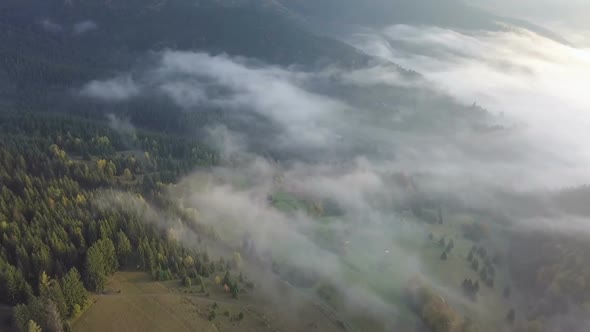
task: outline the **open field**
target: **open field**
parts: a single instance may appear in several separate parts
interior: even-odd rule
[[[74,331],[139,331],[274,331],[336,331],[340,329],[331,320],[311,303],[301,305],[298,310],[303,311],[295,315],[288,310],[289,305],[278,307],[264,301],[261,296],[245,294],[241,295],[239,300],[232,299],[222,288],[207,278],[206,282],[208,295],[200,292],[199,285],[189,288],[181,287],[178,281],[152,282],[147,274],[140,272],[118,272],[112,279],[104,295],[96,295],[94,305],[73,323]],[[293,297],[292,291],[285,290],[285,297]],[[292,317],[305,317],[305,320],[294,321]],[[210,320],[211,311],[215,311],[215,318]],[[241,312],[244,319],[239,319]]]
[[[166,331],[216,331],[215,326],[205,318],[199,316],[196,310],[192,310],[184,297],[172,294],[159,283],[151,282],[146,274],[139,272],[120,272],[115,275],[109,286],[106,294],[96,296],[94,305],[73,323],[74,331]]]
[[[480,280],[481,287],[477,297],[477,306],[466,297],[452,298],[447,298],[456,309],[479,322],[480,331],[489,332],[503,330],[506,326],[505,317],[511,306],[511,301],[503,297],[503,289],[508,285],[505,268],[500,264],[496,269],[495,283],[493,288],[484,285],[478,273],[473,270],[467,259],[468,253],[474,244],[481,245],[465,238],[460,228],[463,224],[472,222],[475,217],[463,214],[449,215],[444,224],[434,224],[428,225],[429,232],[433,235],[434,241],[425,240],[425,245],[420,251],[423,261],[428,262],[426,273],[434,276],[447,287],[450,287],[451,292],[461,293],[461,284],[464,279]],[[448,255],[447,260],[441,260],[440,256],[443,250],[437,243],[442,236],[447,240],[453,239],[455,245],[453,250]]]

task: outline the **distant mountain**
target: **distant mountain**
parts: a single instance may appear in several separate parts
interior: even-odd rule
[[[347,44],[312,33],[280,11],[280,4],[266,1],[164,0],[125,0],[121,1],[101,0],[4,0],[0,5],[0,99],[0,105],[7,104],[27,109],[74,107],[63,97],[68,90],[90,80],[111,75],[128,69],[149,52],[165,49],[204,51],[213,54],[225,54],[255,58],[271,64],[312,66],[327,61],[345,66],[358,66],[368,61],[368,57]]]
[[[504,29],[505,24],[513,25],[525,28],[563,43],[568,43],[565,39],[552,31],[526,21],[505,16],[500,16],[487,11],[479,7],[472,6],[461,0],[323,0],[277,0],[286,8],[302,18],[311,22],[321,29],[329,29],[333,32],[338,29],[344,29],[348,25],[361,25],[375,28],[397,24],[420,25],[431,25],[443,27],[463,29],[492,30]]]

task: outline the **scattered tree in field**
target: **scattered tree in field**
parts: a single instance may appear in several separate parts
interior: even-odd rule
[[[192,256],[186,256],[183,261],[183,264],[186,269],[190,269],[194,267],[195,261]]]
[[[510,309],[506,317],[507,321],[511,324],[513,324],[515,320],[515,311],[512,307],[512,309]]]
[[[243,264],[243,261],[240,253],[238,252],[234,252],[233,259],[233,264],[234,264],[236,268],[241,268]]]
[[[230,291],[232,295],[233,298],[236,299],[239,297],[239,286],[237,282],[233,282],[235,283],[230,284]]]
[[[228,287],[231,283],[231,278],[230,273],[231,272],[227,271],[224,276],[223,281],[222,279],[223,284],[228,285]]]
[[[202,277],[197,277],[199,282],[200,288],[200,292],[205,293],[206,291],[206,287],[204,281]]]
[[[470,279],[464,279],[463,283],[462,284],[462,289],[465,295],[466,296],[472,300],[475,301],[477,300],[477,294],[479,290],[479,284],[478,282],[474,282]]]
[[[453,239],[450,239],[447,244],[446,249],[447,252],[450,252],[454,247],[454,243]]]
[[[486,282],[488,277],[487,272],[487,270],[484,265],[484,267],[480,270],[479,276],[480,275],[481,280],[485,282],[485,280]]]

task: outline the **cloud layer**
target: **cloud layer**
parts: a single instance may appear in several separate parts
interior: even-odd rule
[[[588,137],[587,130],[590,120],[587,113],[590,108],[590,99],[585,91],[590,79],[590,52],[560,44],[525,30],[514,29],[502,32],[480,32],[468,34],[434,27],[415,27],[399,25],[390,27],[377,33],[368,33],[355,36],[353,43],[367,52],[396,62],[420,72],[440,90],[447,92],[466,104],[476,102],[517,126],[514,139],[502,142],[508,152],[514,146],[522,157],[515,157],[511,162],[525,171],[517,183],[526,187],[536,187],[555,188],[589,182],[590,151],[583,146]]]
[[[428,272],[433,260],[420,254],[428,244],[428,226],[418,222],[404,203],[422,193],[431,204],[447,197],[459,198],[466,206],[512,215],[512,207],[495,195],[500,192],[549,190],[590,183],[590,152],[584,145],[588,138],[590,97],[584,92],[590,80],[590,53],[565,46],[523,30],[465,33],[433,27],[392,26],[381,31],[365,31],[349,39],[359,49],[383,59],[369,66],[352,70],[329,66],[313,72],[264,64],[248,59],[195,52],[166,51],[156,55],[149,65],[111,79],[90,82],[80,90],[82,95],[118,104],[139,98],[165,98],[186,112],[199,112],[205,109],[236,115],[254,114],[276,126],[272,133],[258,131],[259,122],[250,121],[247,129],[234,131],[222,125],[206,128],[213,142],[219,147],[226,164],[209,172],[190,175],[169,192],[183,206],[198,211],[197,222],[214,227],[225,242],[237,247],[248,233],[258,254],[300,269],[340,290],[351,310],[372,312],[389,328],[398,310],[400,291],[405,281],[418,274],[432,283],[445,298],[482,316],[493,311],[483,302],[473,309],[446,279]],[[316,210],[332,210],[319,218],[308,211],[284,211],[273,205],[273,195],[287,192]],[[267,149],[298,151],[294,158],[273,162],[250,144],[254,138],[265,141]],[[399,69],[394,63],[419,71],[422,77]],[[383,274],[391,278],[383,282]]]

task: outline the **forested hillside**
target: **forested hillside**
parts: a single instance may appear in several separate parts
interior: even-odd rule
[[[208,149],[180,138],[138,131],[133,137],[123,137],[109,128],[106,122],[48,114],[21,113],[17,114],[3,112],[0,117],[0,295],[2,304],[14,306],[14,324],[25,332],[31,319],[45,331],[68,330],[68,319],[78,316],[89,304],[88,291],[101,292],[109,276],[118,269],[137,267],[150,273],[155,280],[205,277],[216,270],[216,265],[210,262],[206,252],[194,252],[180,245],[168,230],[164,219],[161,225],[146,223],[143,213],[98,206],[103,191],[118,191],[130,193],[142,201],[156,205],[168,214],[178,216],[175,206],[159,195],[164,183],[172,182],[196,166],[207,167],[215,164],[215,154]],[[9,317],[5,323],[13,324]]]
[[[590,190],[582,186],[590,156],[575,144],[587,137],[570,130],[584,122],[552,118],[557,108],[577,115],[590,104],[576,89],[563,89],[554,82],[577,82],[578,68],[590,68],[585,50],[573,49],[558,36],[529,23],[495,15],[461,0],[0,0],[0,330],[40,332],[125,330],[147,332],[166,330],[253,331],[541,332],[550,331],[587,332],[590,328],[590,275],[586,223]]]
[[[321,61],[336,61],[348,66],[359,65],[367,61],[367,57],[348,45],[332,39],[316,36],[275,10],[261,4],[245,7],[211,1],[170,0],[149,2],[125,1],[108,2],[96,0],[86,1],[29,0],[3,3],[0,9],[0,85],[0,103],[7,103],[21,110],[53,110],[77,112],[89,108],[88,104],[72,103],[72,89],[89,80],[109,76],[127,69],[146,53],[166,49],[201,50],[217,54],[224,53],[255,58],[272,63],[287,65],[297,64],[311,66]]]

